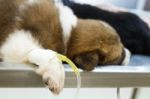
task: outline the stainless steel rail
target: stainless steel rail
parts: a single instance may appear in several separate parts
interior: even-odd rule
[[[124,71],[124,67],[122,67],[123,70],[120,70],[112,71],[109,69],[96,69],[95,71],[91,72],[82,72],[81,70],[82,83],[82,87],[90,88],[99,87],[111,87],[115,88],[122,87],[150,87],[150,72],[148,71],[143,71],[125,70]],[[35,73],[34,70],[33,66],[20,64],[14,64],[4,63],[0,63],[0,87],[40,87],[44,87],[44,85],[40,76]],[[76,78],[74,74],[71,70],[66,69],[66,76],[65,87],[68,88],[72,88],[76,87]]]

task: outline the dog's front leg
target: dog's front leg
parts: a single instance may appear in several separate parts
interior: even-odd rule
[[[59,94],[62,90],[64,85],[64,81],[65,77],[64,70],[62,63],[58,58],[56,53],[55,52],[51,50],[41,49],[35,49],[31,51],[30,51],[27,57],[28,61],[31,63],[38,65],[38,68],[36,70],[37,73],[42,76],[43,80],[48,86],[51,91],[55,94]]]

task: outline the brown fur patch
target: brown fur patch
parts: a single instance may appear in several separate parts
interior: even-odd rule
[[[16,0],[0,0],[0,46],[2,44],[8,35],[9,33],[13,32],[13,31],[15,27],[15,20],[14,20],[17,13],[17,7],[15,3],[13,2]]]
[[[71,38],[70,39],[68,46],[68,52],[67,54],[73,61],[76,57],[81,56],[82,56],[83,52],[85,56],[86,52],[87,53],[95,51],[99,57],[98,64],[104,65],[109,64],[117,64],[119,59],[120,59],[122,55],[123,47],[122,42],[121,44],[120,39],[116,32],[116,31],[111,28],[106,27],[106,26],[98,21],[94,20],[79,20],[77,27],[73,29]],[[89,66],[89,68],[93,68],[91,67]],[[93,62],[96,63],[98,62]],[[82,57],[81,59],[83,59]],[[92,61],[91,62],[92,64]]]
[[[2,0],[0,6],[0,16],[2,16],[0,19],[0,35],[1,39],[0,40],[0,45],[5,40],[8,35],[16,29],[21,29],[29,31],[31,31],[32,35],[38,40],[43,47],[49,49],[62,53],[64,52],[64,47],[62,35],[62,31],[61,26],[59,20],[59,15],[57,9],[51,0],[43,0],[39,3],[30,5],[27,5],[27,6],[24,10],[20,12],[18,7],[24,3],[24,0]],[[18,18],[19,16],[19,20],[15,20],[17,16]]]

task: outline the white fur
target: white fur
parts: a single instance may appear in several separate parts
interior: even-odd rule
[[[49,88],[56,94],[57,94],[63,89],[64,83],[65,73],[64,75],[64,70],[63,66],[61,62],[58,58],[55,52],[50,50],[42,49],[42,48],[38,42],[34,39],[29,31],[19,30],[17,30],[10,34],[9,36],[3,44],[1,48],[0,49],[0,54],[1,54],[4,61],[7,62],[23,63],[27,62],[38,65],[36,72],[43,77],[44,82],[46,82],[47,83]]]
[[[122,65],[128,65],[130,61],[131,54],[129,50],[125,48],[124,51],[125,49],[125,57],[122,63]]]
[[[4,61],[10,62],[14,62],[19,63],[26,61],[26,59],[25,55],[31,50],[36,48],[40,48],[41,47],[37,41],[32,37],[30,32],[22,30],[17,30],[15,31],[9,35],[5,42],[3,44],[0,49],[0,52],[2,56]]]
[[[56,53],[54,51],[41,49],[36,49],[32,50],[28,55],[28,58],[30,62],[34,63],[40,67],[35,71],[39,74],[42,75],[44,82],[48,83],[48,85],[49,89],[55,89],[52,91],[56,94],[57,94],[63,89],[65,76],[64,71],[64,69],[62,63],[58,58]]]
[[[77,23],[77,18],[74,14],[72,10],[68,7],[63,5],[62,3],[58,2],[56,2],[56,7],[57,7],[59,12],[59,16],[61,24],[63,31],[63,35],[65,43],[66,44],[70,37],[71,33],[73,27],[76,27]]]

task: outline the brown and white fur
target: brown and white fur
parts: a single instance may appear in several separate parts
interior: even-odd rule
[[[61,62],[57,57],[54,51],[66,55],[71,59],[81,68],[88,71],[94,69],[95,66],[99,64],[103,65],[114,64],[124,64],[128,63],[129,59],[124,52],[129,52],[125,51],[120,39],[115,30],[101,21],[77,19],[76,17],[70,9],[66,7],[61,4],[56,4],[51,0],[0,0],[0,57],[4,62],[25,63],[35,64],[39,67],[36,69],[36,73],[42,76],[45,83],[47,83],[49,88],[53,93],[58,94],[63,89],[64,83],[64,79],[65,75],[63,66]]]

